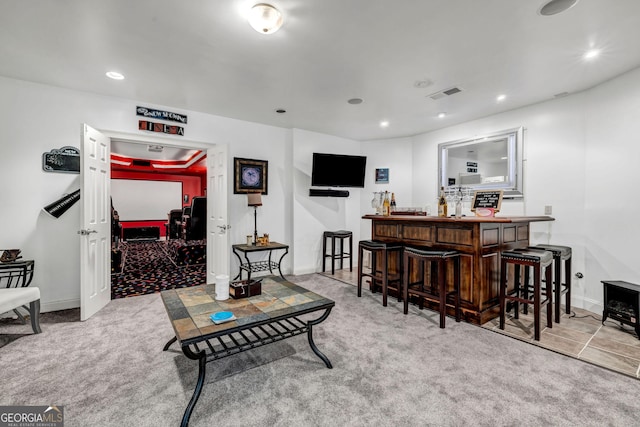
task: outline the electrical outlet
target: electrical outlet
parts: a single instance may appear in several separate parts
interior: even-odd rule
[[[550,205],[545,205],[544,210],[544,214],[547,215],[551,215],[552,213],[552,206]]]

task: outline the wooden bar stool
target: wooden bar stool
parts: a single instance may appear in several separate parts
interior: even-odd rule
[[[504,330],[506,313],[506,304],[508,300],[514,302],[514,318],[519,319],[519,303],[525,304],[525,311],[529,304],[534,305],[534,337],[535,341],[540,341],[540,316],[542,307],[547,306],[547,327],[552,328],[552,308],[551,304],[552,298],[552,272],[551,266],[553,259],[553,255],[550,251],[530,250],[518,250],[509,252],[501,252],[501,272],[499,297],[500,309],[500,329]],[[513,289],[508,291],[509,265],[514,265],[514,272]],[[529,296],[529,268],[533,269],[532,296]],[[521,282],[520,266],[525,268],[524,280]],[[545,290],[543,295],[541,277],[544,271]]]
[[[404,270],[403,283],[404,314],[408,313],[409,297],[414,295],[419,297],[419,308],[423,309],[423,298],[439,302],[440,328],[445,328],[446,306],[447,298],[452,297],[455,310],[455,316],[456,322],[460,322],[461,315],[460,310],[460,259],[458,251],[447,251],[427,250],[405,247],[403,259]],[[453,263],[453,291],[446,292],[447,284],[447,266],[449,262]],[[414,259],[418,264],[418,281],[411,283],[411,266]],[[429,283],[425,283],[425,266],[428,262],[430,266]]]
[[[326,264],[326,258],[331,258],[331,274],[335,274],[335,261],[340,259],[340,269],[343,269],[343,263],[344,259],[349,258],[349,263],[350,271],[352,271],[352,256],[353,240],[352,242],[353,235],[351,231],[343,230],[339,230],[337,231],[325,231],[323,234],[323,257],[322,272],[325,272]],[[344,246],[344,240],[348,238],[349,251],[345,253]],[[327,253],[327,240],[330,239],[331,248],[330,253]],[[336,240],[339,240],[339,246],[340,250],[336,254]]]
[[[565,295],[565,314],[571,314],[571,265],[572,251],[571,247],[566,246],[539,244],[532,248],[538,248],[552,252],[553,256],[553,266],[554,276],[553,274],[555,323],[560,323],[560,301],[563,294]],[[562,261],[564,261],[564,283],[562,283]]]
[[[361,298],[362,280],[365,276],[371,279],[370,291],[375,292],[376,284],[379,282],[382,288],[383,302],[383,306],[387,306],[388,289],[390,284],[397,292],[398,301],[401,301],[402,277],[402,256],[403,246],[399,244],[394,244],[370,240],[364,240],[359,242],[358,257],[358,285],[357,295]],[[370,252],[371,266],[370,272],[367,273],[363,271],[363,259],[364,251]],[[389,274],[390,255],[398,254],[398,267],[396,272]],[[382,265],[378,267],[378,256],[381,260]]]

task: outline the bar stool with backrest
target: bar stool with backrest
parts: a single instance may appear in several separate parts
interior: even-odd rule
[[[383,306],[387,306],[387,302],[389,286],[397,292],[398,301],[401,301],[402,277],[402,257],[403,245],[395,243],[388,243],[371,240],[364,240],[359,242],[358,249],[358,276],[357,295],[361,298],[362,282],[363,278],[368,277],[371,279],[370,288],[373,293],[379,283],[381,287],[383,302]],[[370,254],[370,271],[365,273],[363,261],[365,250]],[[397,266],[395,270],[390,272],[390,256],[397,256]],[[378,265],[378,258],[380,258],[382,265]]]
[[[326,258],[331,258],[331,274],[335,274],[335,261],[340,260],[340,269],[343,269],[343,261],[348,258],[350,271],[352,271],[352,259],[353,235],[351,231],[343,230],[339,230],[337,231],[325,231],[323,234],[323,253],[322,272],[325,272],[326,264]],[[345,253],[344,243],[344,239],[348,239],[349,251]],[[329,253],[327,253],[327,241],[330,240],[331,249]],[[336,252],[336,241],[339,241],[339,252]]]
[[[565,314],[571,314],[571,268],[572,248],[567,246],[539,244],[531,248],[534,249],[541,249],[552,252],[553,256],[553,283],[555,322],[560,323],[560,306],[561,296],[565,294]],[[564,261],[564,284],[562,281],[562,261]]]
[[[461,318],[460,307],[460,261],[459,252],[450,250],[424,250],[405,246],[403,260],[404,269],[403,282],[404,314],[408,313],[409,298],[416,295],[419,299],[419,306],[421,310],[425,299],[439,302],[440,328],[444,328],[446,315],[447,299],[452,299],[455,312],[455,321],[459,323]],[[417,275],[419,279],[415,282],[411,282],[412,264],[417,263],[418,270]],[[449,263],[453,263],[453,280],[447,280],[447,267]],[[429,284],[425,280],[425,265],[430,265],[429,276]],[[453,287],[452,291],[447,292],[447,285],[450,281]]]
[[[514,318],[519,319],[520,302],[524,304],[525,313],[529,303],[534,306],[534,337],[535,341],[540,341],[540,317],[542,307],[547,306],[547,327],[552,329],[552,276],[551,266],[553,259],[553,254],[548,251],[522,249],[511,251],[501,252],[501,270],[499,300],[500,308],[500,329],[504,330],[505,326],[506,308],[508,301],[512,301],[514,309]],[[509,274],[508,265],[514,266],[513,283],[513,289],[509,291]],[[530,270],[533,270],[533,281],[529,286]],[[521,267],[524,267],[524,279],[521,274]],[[542,277],[544,273],[544,294],[542,289],[543,282]],[[529,296],[530,286],[533,294]]]

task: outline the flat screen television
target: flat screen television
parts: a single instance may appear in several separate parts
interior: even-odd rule
[[[333,187],[356,187],[363,188],[365,181],[366,156],[343,155],[322,153],[313,153],[313,157],[311,183],[312,186]]]

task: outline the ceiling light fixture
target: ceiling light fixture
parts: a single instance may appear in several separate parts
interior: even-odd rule
[[[447,114],[445,112],[441,112],[439,113],[438,113],[437,117],[441,119],[446,117]]]
[[[281,108],[280,109],[276,109],[275,112],[279,114],[283,114],[286,113],[286,110]]]
[[[502,94],[498,96],[497,96],[496,100],[498,101],[496,102],[501,102],[505,100],[506,99],[506,95]]]
[[[380,122],[380,127],[385,128],[389,126],[389,121],[388,121],[385,120]]]
[[[253,28],[258,32],[262,34],[271,34],[277,31],[283,25],[283,18],[281,12],[273,6],[265,3],[260,3],[253,6],[250,11],[248,17],[248,21]]]
[[[117,80],[122,80],[125,78],[124,75],[118,72],[114,71],[110,71],[106,73],[106,76],[112,79]]]
[[[578,0],[551,0],[543,5],[539,11],[539,14],[545,16],[550,16],[558,14],[567,10],[577,4]]]

